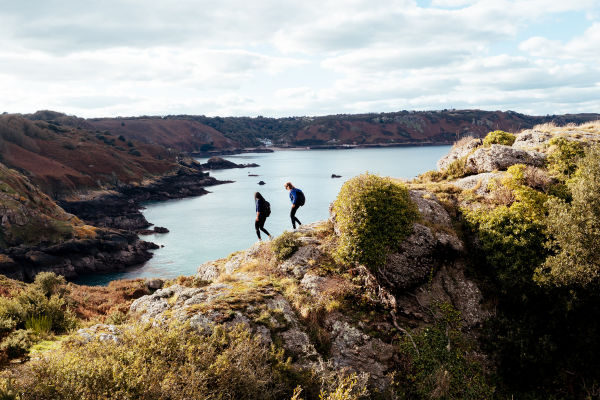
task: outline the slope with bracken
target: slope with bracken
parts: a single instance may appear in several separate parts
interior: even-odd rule
[[[73,277],[83,273],[95,272],[119,269],[138,264],[148,259],[150,255],[147,250],[152,244],[141,241],[133,234],[88,225],[75,216],[66,212],[21,174],[0,163],[0,274],[24,280],[30,280],[41,271],[53,271],[68,277]]]
[[[481,137],[491,130],[499,129],[515,132],[532,127],[537,124],[553,121],[561,125],[571,122],[578,123],[599,119],[599,114],[574,114],[543,116],[530,116],[510,111],[458,110],[442,110],[438,111],[404,111],[385,113],[357,114],[346,114],[312,117],[288,117],[282,118],[252,117],[212,117],[188,115],[177,115],[162,117],[105,118],[84,120],[72,117],[70,123],[76,126],[92,126],[96,129],[107,130],[115,134],[185,152],[208,151],[220,151],[260,146],[265,138],[280,146],[324,146],[392,144],[430,144],[451,143],[463,136]],[[59,121],[70,118],[63,115],[52,117]]]
[[[19,115],[1,115],[0,120],[0,159],[4,164],[27,174],[34,183],[38,185],[47,193],[57,197],[76,191],[113,187],[125,183],[140,183],[145,177],[165,173],[176,168],[175,155],[163,148],[115,136],[108,132],[96,132],[40,121],[31,121]]]

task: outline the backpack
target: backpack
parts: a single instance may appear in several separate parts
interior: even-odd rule
[[[298,189],[296,193],[296,204],[299,206],[303,206],[305,203],[305,196],[302,191]]]
[[[264,200],[262,203],[262,212],[264,212],[265,217],[269,217],[271,213],[270,204],[268,201]]]

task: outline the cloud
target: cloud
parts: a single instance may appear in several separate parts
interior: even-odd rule
[[[600,22],[595,22],[586,30],[582,36],[574,38],[566,42],[558,40],[551,40],[543,37],[537,36],[528,39],[524,41],[519,45],[519,49],[533,56],[538,57],[561,59],[570,59],[600,61]]]
[[[467,107],[516,108],[544,114],[567,110],[600,111],[600,101],[593,98],[600,86],[600,22],[596,21],[600,0],[577,0],[569,2],[553,0],[433,0],[427,8],[412,0],[369,1],[365,0],[308,0],[301,2],[223,0],[219,2],[184,0],[180,1],[104,0],[88,3],[71,0],[34,0],[26,2],[7,2],[0,11],[0,111],[23,112],[51,108],[84,116],[186,113],[213,115],[290,115]],[[578,37],[548,37],[528,30],[566,12],[581,14],[581,24],[588,28]]]

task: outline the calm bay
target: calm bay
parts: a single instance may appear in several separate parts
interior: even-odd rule
[[[264,226],[274,237],[292,228],[289,217],[290,201],[283,184],[289,180],[297,187],[302,189],[306,196],[306,205],[298,210],[297,216],[304,224],[327,219],[329,205],[336,197],[344,181],[364,172],[401,178],[411,178],[434,168],[437,160],[449,151],[450,146],[419,146],[338,150],[283,150],[270,153],[250,153],[223,157],[236,163],[258,163],[260,167],[211,171],[211,175],[220,180],[231,180],[235,182],[206,188],[212,193],[198,197],[147,204],[143,213],[149,222],[169,229],[170,233],[142,236],[144,240],[152,241],[163,247],[154,251],[154,257],[141,267],[123,272],[88,276],[78,279],[77,284],[104,285],[115,279],[126,279],[142,277],[156,277],[169,278],[181,275],[193,275],[200,264],[207,261],[225,257],[232,252],[245,249],[258,240],[254,231],[255,208],[253,195],[257,190],[270,202],[272,213]],[[341,175],[341,178],[331,178],[332,174]],[[262,180],[267,184],[257,185]]]

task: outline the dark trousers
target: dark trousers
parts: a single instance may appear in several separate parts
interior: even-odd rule
[[[260,215],[258,221],[255,221],[255,227],[256,233],[259,239],[261,239],[260,231],[262,231],[266,234],[270,236],[269,232],[264,228],[264,225],[266,221],[266,218],[261,218]]]
[[[292,207],[290,212],[290,216],[293,228],[295,229],[296,227],[296,223],[300,224],[298,225],[302,225],[301,223],[295,215],[297,211],[300,206],[299,206],[295,205],[297,206]]]

